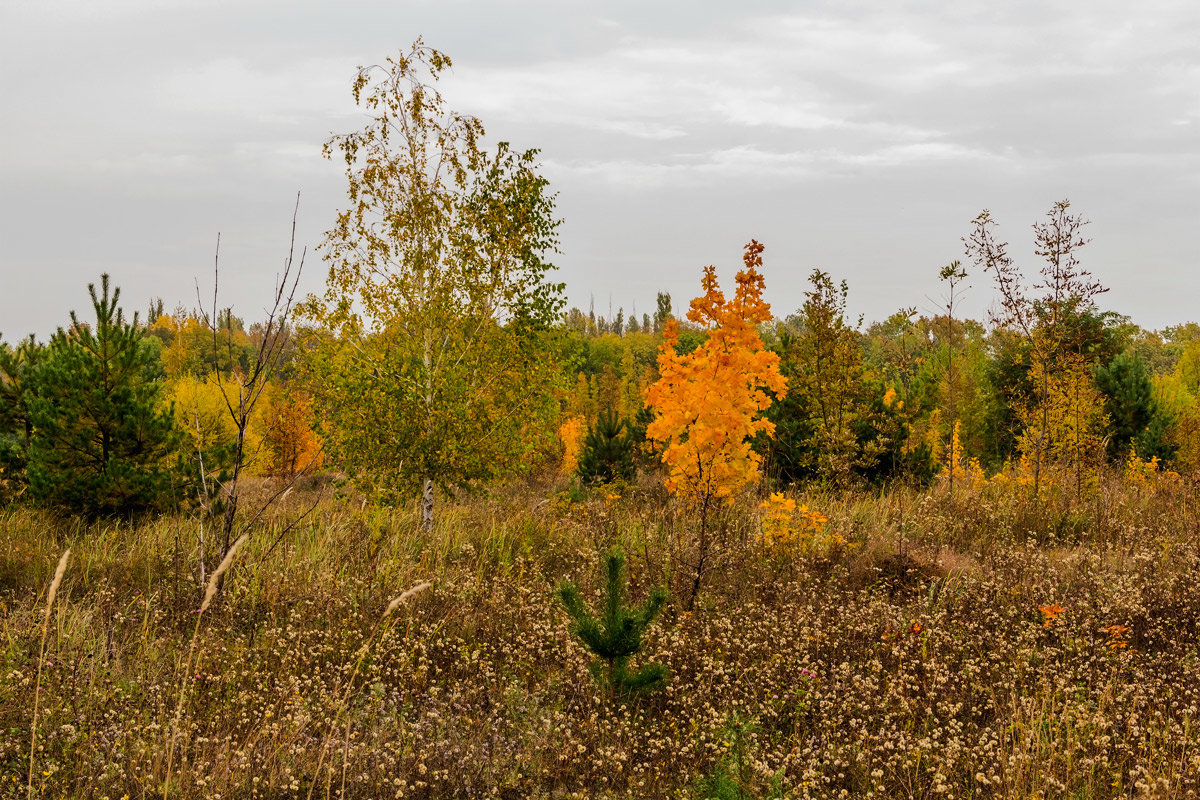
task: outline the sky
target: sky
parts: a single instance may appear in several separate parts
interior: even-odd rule
[[[878,321],[903,307],[936,314],[946,299],[938,270],[964,254],[961,240],[980,211],[989,208],[1018,265],[1035,275],[1032,226],[1063,198],[1090,223],[1081,263],[1110,290],[1100,304],[1152,329],[1200,318],[1200,5],[1193,0],[1128,2],[852,0],[773,2],[518,0],[342,0],[0,0],[0,334],[9,343],[31,332],[43,339],[75,311],[90,312],[86,286],[108,271],[131,312],[160,296],[168,309],[210,301],[219,234],[220,303],[251,322],[262,317],[285,259],[297,197],[296,258],[306,249],[302,292],[321,291],[327,271],[317,245],[347,196],[343,167],[320,156],[329,136],[359,129],[366,120],[349,93],[357,69],[405,52],[418,35],[455,61],[439,87],[451,108],[480,117],[491,139],[541,149],[542,173],[556,192],[562,251],[554,258],[570,304],[602,314],[654,312],[656,292],[671,292],[677,313],[699,292],[702,267],[712,263],[728,288],[750,238],[764,242],[767,297],[779,317],[799,308],[813,268],[848,282],[850,315]],[[970,266],[962,312],[983,320],[998,299],[990,278]]]

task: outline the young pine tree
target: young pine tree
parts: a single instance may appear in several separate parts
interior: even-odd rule
[[[136,319],[127,321],[118,305],[119,289],[110,290],[108,274],[104,274],[99,295],[94,284],[88,286],[96,316],[95,326],[83,323],[71,312],[71,328],[55,333],[33,374],[27,405],[33,429],[28,455],[29,492],[36,500],[87,516],[127,515],[166,508],[178,500],[173,469],[179,435],[169,411],[160,401],[160,385],[154,378],[157,371],[153,350],[143,346],[143,332]]]
[[[1095,370],[1096,385],[1104,398],[1105,409],[1110,417],[1109,434],[1106,441],[1109,459],[1117,463],[1124,462],[1132,450],[1145,459],[1156,455],[1162,460],[1169,460],[1173,454],[1165,439],[1166,429],[1170,427],[1171,419],[1169,412],[1159,408],[1154,398],[1153,384],[1141,359],[1132,353],[1121,353],[1106,366],[1098,366]]]
[[[667,596],[664,588],[653,589],[644,606],[637,608],[625,604],[624,570],[625,558],[620,550],[614,549],[604,556],[603,563],[606,581],[600,616],[594,616],[584,603],[577,587],[567,581],[560,586],[559,595],[572,622],[571,630],[601,661],[593,663],[591,669],[597,681],[609,691],[610,696],[625,695],[661,688],[666,682],[667,668],[661,664],[647,664],[633,671],[629,666],[629,659],[641,650],[643,632],[661,610]]]
[[[636,476],[635,441],[624,420],[619,419],[610,407],[598,417],[595,424],[589,428],[578,463],[577,473],[583,483],[610,483],[617,480],[630,481]]]
[[[36,343],[32,335],[13,348],[0,341],[0,504],[22,493],[26,486],[26,460],[33,433],[33,422],[29,413],[29,391],[37,363],[45,351],[45,347]]]

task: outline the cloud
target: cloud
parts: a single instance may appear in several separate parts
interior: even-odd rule
[[[179,153],[171,154],[156,152],[142,152],[125,156],[97,158],[91,165],[96,172],[126,176],[134,175],[151,176],[178,176],[197,173],[202,169],[203,161],[196,155],[188,153]]]
[[[294,63],[255,64],[243,57],[226,56],[164,72],[157,82],[155,105],[163,110],[201,116],[236,117],[239,121],[273,125],[290,125],[315,118],[328,120],[343,119],[355,111],[347,87],[352,70],[349,59],[336,57],[313,57]]]
[[[1200,7],[1191,0],[1091,0],[1088,4],[1021,1],[946,4],[943,0],[752,0],[747,4],[610,0],[602,8],[548,0],[396,2],[357,0],[335,6],[315,0],[47,0],[6,4],[0,14],[0,96],[5,97],[6,147],[0,154],[0,223],[9,261],[35,277],[73,268],[92,278],[137,238],[146,263],[186,264],[199,242],[206,263],[211,232],[237,219],[244,240],[258,227],[273,244],[281,211],[261,209],[303,187],[314,230],[323,228],[343,194],[340,169],[317,155],[326,137],[363,124],[347,90],[356,66],[393,54],[420,33],[456,60],[442,87],[452,108],[479,115],[490,131],[522,147],[538,146],[567,214],[561,262],[573,292],[608,292],[674,279],[652,271],[716,258],[706,251],[763,232],[780,263],[820,263],[851,278],[876,275],[883,251],[894,276],[957,253],[959,226],[986,204],[1021,226],[1063,195],[1109,226],[1103,237],[1114,270],[1141,260],[1146,239],[1155,241],[1155,262],[1181,275],[1176,310],[1129,290],[1130,312],[1186,317],[1185,299],[1200,290],[1195,271],[1196,124],[1200,117]],[[897,302],[894,289],[867,298],[883,281],[871,276],[858,298],[885,316]],[[63,281],[61,275],[41,290],[48,308]],[[64,241],[60,228],[81,225],[89,234]],[[33,302],[0,312],[23,315]],[[94,223],[96,206],[110,216]]]
[[[832,148],[828,149],[796,151],[771,151],[749,144],[699,153],[681,153],[666,161],[640,161],[629,159],[560,161],[548,160],[545,167],[555,174],[581,177],[615,187],[659,188],[673,184],[695,186],[711,184],[713,180],[751,180],[770,183],[793,182],[799,178],[822,176],[835,178],[840,174],[858,174],[864,168],[911,168],[965,163],[1002,164],[1011,161],[1011,155],[970,148],[952,143],[923,142],[885,146],[867,151],[851,153]]]

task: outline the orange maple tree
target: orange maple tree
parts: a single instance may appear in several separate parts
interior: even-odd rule
[[[706,341],[686,356],[677,353],[678,327],[676,320],[667,321],[658,355],[659,379],[647,391],[647,403],[657,414],[647,429],[647,437],[660,445],[664,462],[669,466],[668,490],[702,503],[704,510],[713,499],[728,497],[759,477],[760,457],[751,447],[751,439],[761,432],[771,436],[775,426],[760,415],[772,404],[772,396],[783,397],[787,383],[779,371],[779,356],[765,349],[756,325],[771,319],[770,306],[761,298],[765,283],[760,271],[763,245],[753,240],[745,246],[744,267],[736,276],[737,288],[733,300],[727,300],[719,287],[713,266],[705,267],[702,283],[705,294],[691,301],[688,319],[704,327],[707,335]]]
[[[760,433],[773,434],[774,424],[760,415],[772,404],[772,396],[783,397],[787,384],[779,370],[779,356],[765,349],[756,325],[771,319],[769,306],[762,298],[765,282],[760,272],[762,245],[753,239],[745,248],[744,267],[736,276],[737,286],[734,298],[727,301],[718,284],[713,266],[706,267],[702,281],[704,295],[691,301],[688,319],[704,328],[707,339],[689,354],[677,353],[678,327],[676,320],[667,321],[658,355],[659,379],[646,390],[647,405],[657,413],[646,431],[647,438],[657,444],[668,467],[667,489],[698,505],[699,529],[695,548],[691,588],[684,610],[693,610],[703,578],[719,546],[711,540],[708,526],[709,512],[714,501],[724,500],[759,477],[760,458],[751,447],[751,439]]]

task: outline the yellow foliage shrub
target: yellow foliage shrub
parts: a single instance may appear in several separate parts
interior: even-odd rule
[[[172,404],[177,424],[189,436],[192,450],[204,454],[206,470],[217,471],[222,464],[216,463],[229,458],[237,438],[237,427],[228,410],[222,388],[236,401],[238,387],[232,379],[211,374],[202,379],[185,376],[168,379],[163,397]],[[270,458],[263,446],[263,426],[259,415],[253,415],[246,432],[244,450],[246,458],[246,470],[252,474],[262,474],[270,470]]]
[[[759,506],[762,512],[760,541],[769,548],[797,548],[804,551],[823,551],[836,544],[845,544],[840,536],[822,537],[828,518],[819,511],[811,510],[805,505],[797,505],[795,500],[777,492]]]
[[[1131,485],[1145,489],[1155,489],[1178,485],[1181,479],[1180,475],[1174,471],[1162,469],[1158,457],[1154,456],[1147,460],[1143,460],[1132,451],[1124,466],[1123,475],[1125,481]]]
[[[558,436],[563,448],[563,453],[560,473],[565,476],[570,476],[575,472],[582,447],[584,432],[583,418],[572,414],[559,427]]]
[[[954,486],[977,493],[990,483],[977,457],[964,459],[960,436],[961,422],[956,420],[953,427],[951,437],[951,445],[947,449],[946,458],[942,471],[943,480],[953,474]],[[952,451],[953,458],[949,457]]]

